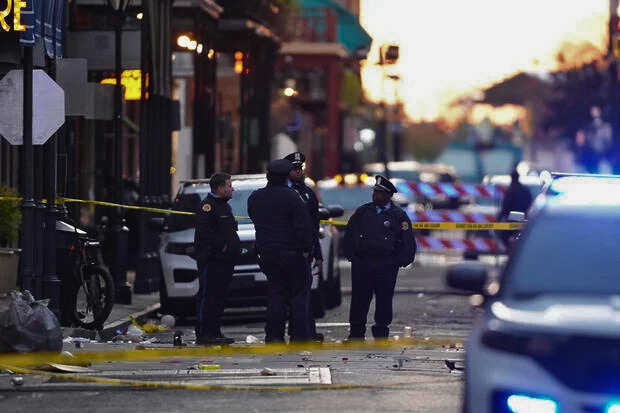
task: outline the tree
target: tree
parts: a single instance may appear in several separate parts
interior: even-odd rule
[[[406,150],[414,156],[416,160],[429,161],[435,160],[442,152],[448,144],[450,140],[446,132],[436,123],[430,123],[426,122],[411,125],[405,129],[404,136],[405,146]]]

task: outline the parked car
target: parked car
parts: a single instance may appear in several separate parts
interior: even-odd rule
[[[421,195],[413,195],[415,202],[424,205],[426,209],[457,209],[461,206],[470,202],[470,198],[461,194],[455,190],[446,192],[438,192],[431,186],[434,184],[458,184],[462,183],[455,169],[450,165],[439,163],[421,163],[414,161],[394,161],[387,164],[389,171],[390,179],[394,178],[417,184],[418,184]],[[385,165],[382,163],[371,163],[364,166],[365,173],[369,175],[385,174]]]
[[[162,278],[160,285],[161,312],[181,316],[193,316],[196,310],[195,298],[199,290],[198,274],[196,261],[190,256],[193,252],[195,216],[170,214],[165,220],[159,248],[162,270]],[[267,278],[258,265],[255,249],[255,233],[254,226],[247,213],[247,199],[254,190],[264,187],[267,182],[265,175],[239,175],[231,177],[235,192],[229,203],[239,223],[238,233],[242,244],[242,254],[235,266],[226,307],[266,306],[267,290]],[[313,282],[312,307],[315,317],[319,318],[324,315],[325,308],[332,308],[341,304],[338,233],[332,224],[321,224],[320,233],[320,242],[324,260],[320,277],[315,277]],[[201,202],[210,191],[208,180],[190,180],[181,182],[181,186],[174,200],[172,209],[176,211],[195,212]],[[320,213],[323,219],[338,216],[343,211],[336,207],[329,209],[321,204]]]
[[[620,340],[620,279],[617,268],[620,239],[615,235],[620,229],[620,180],[591,177],[571,177],[572,185],[556,184],[556,189],[566,188],[550,196],[542,195],[537,198],[529,212],[528,220],[510,257],[498,277],[490,277],[483,264],[470,262],[451,267],[446,275],[449,286],[485,296],[480,314],[467,341],[463,411],[471,413],[504,412],[596,412],[607,413],[620,411],[618,371],[620,367],[618,347]]]

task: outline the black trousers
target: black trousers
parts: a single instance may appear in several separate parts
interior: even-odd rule
[[[268,289],[267,312],[265,332],[267,341],[284,341],[285,327],[287,316],[287,309],[290,316],[291,341],[302,341],[308,339],[308,315],[307,298],[309,290],[308,265],[306,260],[301,253],[282,251],[277,252],[267,252],[261,253],[261,268],[265,272],[268,282]]]
[[[221,317],[224,310],[233,273],[234,267],[234,260],[214,260],[199,269],[199,281],[200,287],[198,297],[198,322],[196,328],[196,336],[217,336],[221,335]]]
[[[389,326],[392,321],[393,314],[392,309],[392,302],[398,271],[398,266],[392,257],[376,257],[372,256],[359,259],[352,262],[352,291],[350,313],[349,318],[351,338],[365,338],[367,316],[374,293],[375,299],[375,313],[374,317],[375,323],[372,327],[372,333],[375,338],[387,338],[389,334]]]

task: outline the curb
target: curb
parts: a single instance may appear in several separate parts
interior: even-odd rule
[[[132,322],[130,318],[131,317],[142,323],[148,318],[152,317],[159,311],[161,306],[159,302],[148,307],[141,311],[134,313],[129,316],[120,319],[104,325],[103,329],[99,333],[100,339],[103,341],[108,341],[117,335],[118,335],[117,330],[127,328]]]

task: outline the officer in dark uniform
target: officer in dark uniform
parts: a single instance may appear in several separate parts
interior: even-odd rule
[[[391,197],[397,190],[389,180],[382,176],[376,176],[376,182],[372,196],[372,202],[363,205],[356,210],[346,226],[344,240],[344,252],[346,257],[352,264],[352,294],[349,320],[350,324],[349,340],[365,338],[367,313],[374,294],[376,300],[375,323],[372,327],[373,338],[387,338],[389,334],[389,326],[392,320],[392,300],[399,267],[405,267],[414,261],[417,246],[409,218],[403,210],[391,202]]]
[[[291,341],[304,341],[308,339],[307,295],[309,290],[308,259],[312,249],[313,235],[311,220],[307,208],[300,195],[287,186],[287,177],[292,168],[292,164],[289,160],[282,159],[271,162],[268,166],[267,178],[268,182],[266,186],[253,192],[248,199],[248,213],[255,226],[256,234],[256,244],[260,258],[260,265],[268,279],[268,294],[265,342],[284,342],[284,338],[287,310],[288,309],[293,327],[291,334]]]
[[[533,201],[532,195],[526,186],[519,181],[520,174],[515,168],[511,173],[511,182],[504,196],[499,214],[497,218],[499,222],[506,222],[511,211],[516,211],[526,213]],[[500,231],[500,237],[506,247],[510,247],[511,243],[511,239],[517,235],[520,231]]]
[[[233,215],[228,200],[232,198],[233,190],[230,175],[222,173],[214,173],[209,180],[211,191],[201,203],[196,215],[196,224],[194,244],[199,273],[198,322],[196,328],[196,344],[231,344],[235,339],[224,337],[220,330],[221,319],[233,273],[235,261],[241,254],[241,244],[237,232],[238,224]]]
[[[314,191],[305,184],[305,176],[303,168],[306,158],[304,154],[299,152],[295,152],[288,155],[284,158],[292,162],[293,168],[289,174],[290,187],[297,192],[305,203],[311,218],[313,230],[313,248],[312,253],[309,257],[309,275],[308,310],[309,318],[308,325],[310,330],[309,337],[316,341],[324,341],[324,335],[316,331],[316,322],[311,310],[310,304],[312,279],[312,269],[322,269],[323,259],[319,238],[319,229],[320,221],[318,207],[319,209],[319,202]]]

